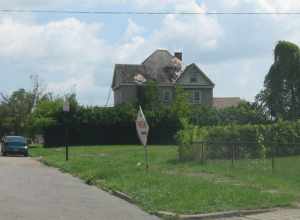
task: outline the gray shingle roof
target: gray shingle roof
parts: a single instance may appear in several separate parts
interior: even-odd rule
[[[121,83],[137,83],[142,80],[146,81],[149,80],[153,80],[157,81],[161,83],[174,83],[178,77],[178,73],[180,72],[182,68],[181,61],[173,56],[167,51],[163,50],[157,50],[144,61],[141,65],[121,64],[116,64],[115,66],[113,83],[112,84],[112,88],[116,87]]]
[[[146,72],[145,69],[146,68],[142,65],[136,65],[120,64],[116,64],[115,67],[114,73],[114,77],[112,87],[119,85],[121,83],[131,83],[135,81],[134,79],[136,75],[140,75],[144,76]]]
[[[214,85],[212,81],[203,73],[197,65],[192,64],[184,68],[181,60],[174,56],[170,54],[170,52],[166,50],[159,49],[150,55],[143,63],[139,65],[123,64],[116,64],[115,67],[112,88],[116,88],[122,83],[141,83],[145,82],[149,80],[154,80],[160,83],[174,84],[189,68],[195,66],[198,70],[207,80],[211,85]]]

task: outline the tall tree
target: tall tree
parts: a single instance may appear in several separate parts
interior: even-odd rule
[[[3,95],[2,94],[1,107],[3,110],[4,115],[3,116],[5,119],[5,124],[8,124],[10,132],[12,132],[16,134],[23,134],[25,131],[25,127],[27,123],[28,117],[31,112],[32,108],[32,94],[28,92],[27,93],[24,89],[20,89],[18,90],[13,92],[11,96],[7,96]]]
[[[45,94],[43,84],[40,79],[38,75],[32,75],[30,78],[32,82],[32,89],[28,91],[24,89],[20,89],[15,91],[11,94],[7,95],[0,93],[0,137],[6,134],[10,133],[24,135],[28,133],[28,128],[30,125],[29,121],[32,113],[36,105],[42,100],[47,98],[52,94]]]
[[[265,78],[264,89],[256,98],[257,103],[260,103],[261,106],[266,106],[269,110],[271,115],[276,118],[281,118],[291,120],[299,118],[300,114],[300,50],[298,46],[290,42],[284,41],[280,41],[277,45],[274,52],[274,62]]]
[[[191,106],[188,100],[189,95],[182,87],[178,86],[175,89],[175,99],[173,100],[171,108],[173,113],[180,119],[185,119],[187,120],[191,112]]]
[[[141,106],[147,110],[152,111],[159,109],[161,106],[161,102],[158,84],[157,82],[153,80],[150,80],[146,82],[144,86],[140,86],[139,92],[139,96],[138,101]]]

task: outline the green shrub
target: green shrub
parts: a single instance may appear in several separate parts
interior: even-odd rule
[[[194,160],[198,158],[201,150],[201,144],[194,144],[198,142],[205,142],[206,148],[206,156],[209,158],[218,158],[227,159],[232,158],[233,152],[237,158],[264,158],[268,157],[273,153],[279,156],[295,155],[300,153],[300,127],[300,120],[295,122],[279,121],[277,123],[266,125],[239,125],[235,124],[223,126],[219,126],[203,127],[199,128],[190,126],[186,126],[185,129],[179,132],[177,137],[180,143],[179,154],[180,159],[187,160]]]

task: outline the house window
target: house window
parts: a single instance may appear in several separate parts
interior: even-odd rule
[[[192,90],[191,96],[191,100],[190,98],[192,104],[201,104],[201,91],[199,90]]]
[[[197,75],[198,74],[194,73],[191,75],[190,82],[192,83],[196,83],[197,81]]]
[[[164,91],[163,96],[163,102],[167,104],[170,103],[171,96],[170,91]]]
[[[199,90],[195,90],[194,93],[194,102],[195,104],[199,104],[201,100],[200,95],[200,91]]]

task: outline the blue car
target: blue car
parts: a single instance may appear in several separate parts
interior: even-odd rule
[[[21,136],[5,136],[3,139],[1,146],[1,151],[3,156],[6,156],[10,154],[20,154],[26,156],[28,156],[28,150],[27,143],[25,138]]]

